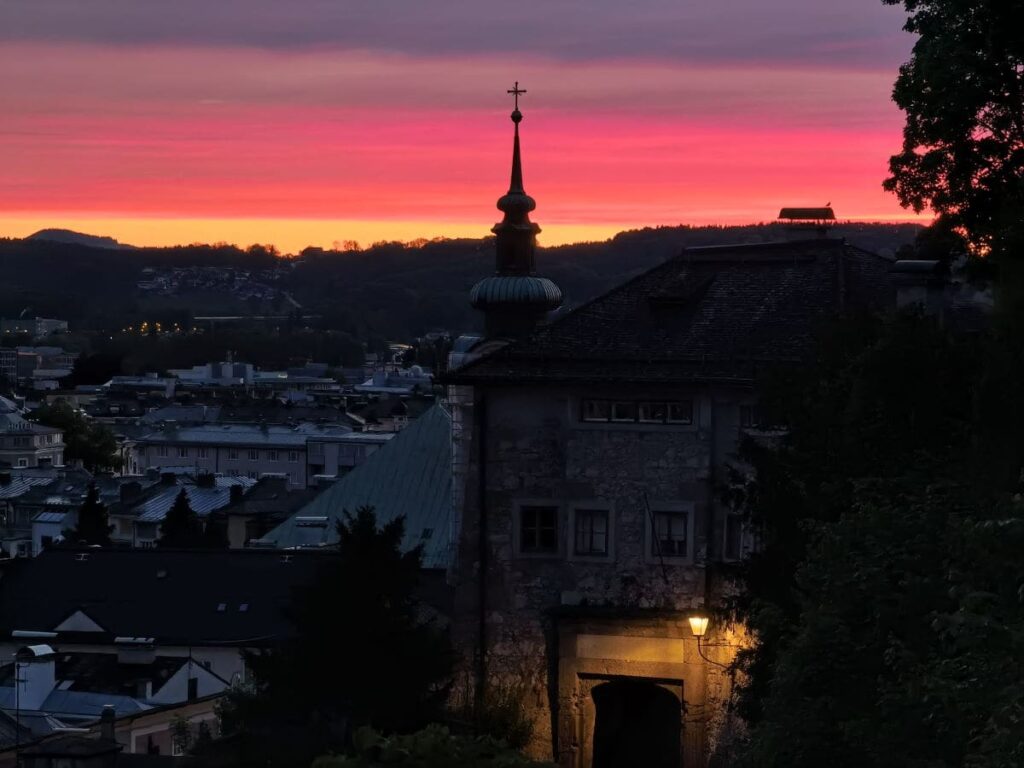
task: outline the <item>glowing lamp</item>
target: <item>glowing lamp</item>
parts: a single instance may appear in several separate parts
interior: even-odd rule
[[[702,615],[695,615],[688,618],[689,624],[692,632],[695,637],[699,638],[703,637],[706,633],[709,622],[709,617]]]

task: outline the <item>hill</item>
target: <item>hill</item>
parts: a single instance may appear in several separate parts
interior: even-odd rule
[[[133,246],[121,244],[115,238],[86,234],[64,229],[44,229],[30,235],[25,239],[68,244],[79,245],[97,248],[118,249],[132,248]]]
[[[247,280],[269,288],[281,312],[288,312],[294,298],[306,313],[318,315],[320,327],[345,331],[362,339],[371,334],[406,341],[435,328],[458,332],[477,328],[480,320],[468,305],[468,291],[477,280],[493,272],[493,238],[431,241],[412,244],[380,243],[362,251],[328,251],[310,248],[287,260],[259,246],[244,250],[231,246],[183,246],[172,248],[115,249],[72,242],[60,242],[35,237],[22,240],[0,240],[0,316],[9,316],[30,305],[39,314],[69,319],[74,330],[115,331],[132,322],[175,310],[180,318],[211,311],[209,290],[204,291],[202,308],[191,288],[201,281],[179,281],[156,297],[142,287],[161,275],[206,269],[232,285]],[[539,270],[561,286],[569,309],[678,253],[683,247],[774,240],[784,236],[777,224],[736,227],[665,227],[625,232],[608,241],[543,248],[538,253]],[[871,251],[892,253],[912,241],[920,227],[908,224],[838,225],[833,233]],[[225,292],[224,311],[237,311],[238,300]]]

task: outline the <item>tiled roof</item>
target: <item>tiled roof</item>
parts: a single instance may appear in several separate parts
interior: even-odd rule
[[[263,538],[280,548],[329,546],[337,543],[336,524],[345,511],[354,512],[363,505],[373,506],[381,523],[389,521],[400,515],[406,516],[404,547],[424,546],[423,566],[429,568],[442,568],[448,565],[448,546],[451,517],[451,426],[449,414],[440,406],[434,406],[353,470]]]
[[[245,489],[251,488],[258,481],[245,477],[227,477],[217,476],[213,487],[202,487],[189,480],[184,480],[179,484],[167,486],[130,508],[130,514],[136,515],[139,522],[162,522],[173,505],[180,492],[184,490],[188,498],[190,506],[195,513],[201,517],[205,517],[211,512],[226,506],[230,503],[231,486],[238,485]]]
[[[816,328],[829,316],[848,308],[891,305],[895,295],[888,276],[893,261],[848,245],[843,240],[819,238],[813,240],[690,249],[569,313],[525,339],[497,349],[449,375],[449,382],[568,381],[621,381],[750,380],[765,362],[798,360],[810,350]]]

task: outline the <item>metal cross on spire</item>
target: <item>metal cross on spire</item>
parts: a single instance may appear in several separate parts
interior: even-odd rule
[[[518,81],[515,81],[514,88],[507,91],[508,94],[514,95],[514,109],[518,112],[518,99],[519,95],[527,93],[526,89],[520,89],[518,86]]]

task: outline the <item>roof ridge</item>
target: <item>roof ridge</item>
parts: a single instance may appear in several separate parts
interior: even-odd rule
[[[539,335],[556,328],[595,303],[624,291],[640,280],[654,273],[671,265],[680,255],[676,254],[638,274],[626,281],[604,292],[573,308],[550,323],[539,328],[535,332],[524,338],[508,343],[485,354],[452,372],[457,376],[462,374],[485,362],[496,358],[501,354],[510,354],[523,345],[529,344]],[[485,337],[481,342],[487,342]]]

